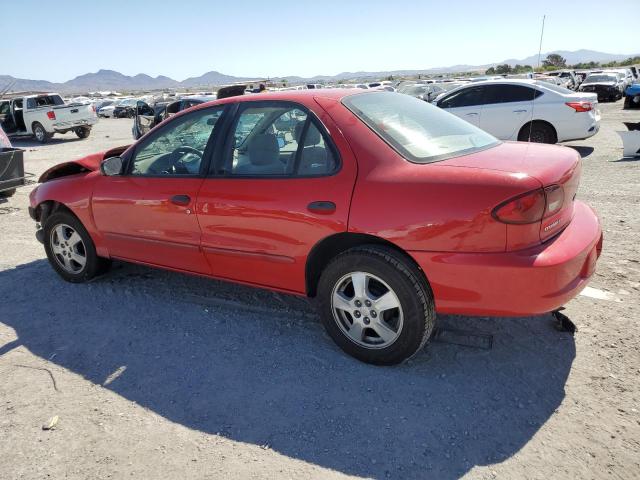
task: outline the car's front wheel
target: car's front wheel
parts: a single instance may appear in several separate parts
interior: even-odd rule
[[[347,353],[364,362],[381,365],[390,365],[399,363],[410,358],[424,346],[431,334],[435,321],[435,313],[433,295],[428,284],[412,261],[393,249],[377,246],[365,246],[349,250],[335,257],[322,273],[318,287],[319,306],[323,323],[330,336]]]
[[[71,213],[64,211],[60,211],[49,215],[44,225],[44,245],[49,262],[57,273],[64,279],[70,282],[77,283],[85,282],[105,272],[111,264],[109,260],[98,256],[92,239],[80,221]]]

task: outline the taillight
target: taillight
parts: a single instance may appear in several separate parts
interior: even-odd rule
[[[56,120],[56,117],[55,112],[51,111],[48,111],[47,114],[48,119],[52,120]]]
[[[95,105],[91,105],[91,107],[94,113],[95,111],[96,113],[96,109]]]
[[[554,214],[558,212],[562,207],[564,203],[564,190],[562,186],[558,185],[552,185],[544,188],[546,199],[546,207],[544,216],[545,218]]]
[[[581,101],[579,102],[567,102],[566,105],[572,108],[577,112],[587,112],[592,110],[594,105],[590,102],[585,101]]]
[[[517,196],[502,203],[493,210],[492,215],[495,219],[503,223],[514,224],[528,224],[535,223],[558,212],[562,207],[564,203],[564,191],[561,185],[553,185],[540,189]]]

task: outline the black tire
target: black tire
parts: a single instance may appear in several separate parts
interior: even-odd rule
[[[79,127],[75,129],[76,136],[77,135],[80,139],[84,139],[88,137],[89,137],[91,130],[89,127]]]
[[[557,135],[555,129],[550,125],[546,123],[538,121],[534,121],[527,124],[522,127],[518,135],[518,141],[538,143],[554,144],[557,143]]]
[[[379,365],[393,365],[407,360],[421,350],[428,340],[434,327],[436,316],[433,295],[430,287],[420,272],[410,259],[390,248],[372,245],[353,248],[335,257],[323,271],[318,286],[318,305],[323,323],[328,333],[340,348],[350,355],[364,362]],[[347,335],[339,325],[339,315],[334,313],[332,302],[334,292],[343,278],[352,272],[365,272],[373,275],[384,281],[393,291],[399,301],[403,318],[402,325],[397,331],[395,340],[387,346],[381,348],[369,347],[358,344]]]
[[[72,214],[66,211],[59,211],[50,215],[46,220],[43,227],[45,250],[49,261],[53,268],[64,280],[74,283],[82,283],[90,280],[95,277],[104,273],[109,269],[111,263],[109,259],[102,258],[97,255],[94,244],[89,234],[80,221]],[[82,268],[75,272],[70,272],[65,269],[57,258],[53,251],[52,240],[52,233],[57,227],[63,225],[71,227],[80,237],[83,243],[86,262]]]
[[[5,191],[0,191],[0,198],[7,198],[12,196],[16,193],[17,189],[13,188],[15,189],[3,190]]]
[[[47,133],[45,129],[40,123],[36,122],[32,125],[32,129],[34,136],[39,143],[44,144],[52,137],[52,134]]]

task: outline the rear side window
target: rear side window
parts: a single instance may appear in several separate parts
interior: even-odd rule
[[[442,108],[455,108],[481,105],[483,102],[483,96],[484,88],[480,86],[475,86],[466,88],[453,92],[449,95],[437,103]]]
[[[480,129],[439,108],[407,95],[388,92],[366,93],[349,96],[343,100],[343,104],[370,128],[399,153],[407,159],[416,163],[428,163],[475,152],[492,147],[500,143],[497,139]]]
[[[507,103],[531,101],[543,94],[541,91],[524,85],[501,84],[485,85],[485,98],[484,103],[488,104]]]
[[[224,160],[224,171],[233,176],[267,177],[272,176],[316,176],[332,174],[337,168],[336,158],[333,150],[325,137],[309,114],[304,110],[288,103],[278,102],[261,102],[259,106],[243,105],[234,125],[231,140],[232,145]]]

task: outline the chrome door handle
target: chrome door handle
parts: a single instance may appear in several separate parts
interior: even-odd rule
[[[525,113],[528,111],[525,109],[521,109],[523,110],[515,110],[512,112],[517,113]]]
[[[479,114],[475,112],[470,112],[472,113],[467,113],[466,116],[475,116]]]

